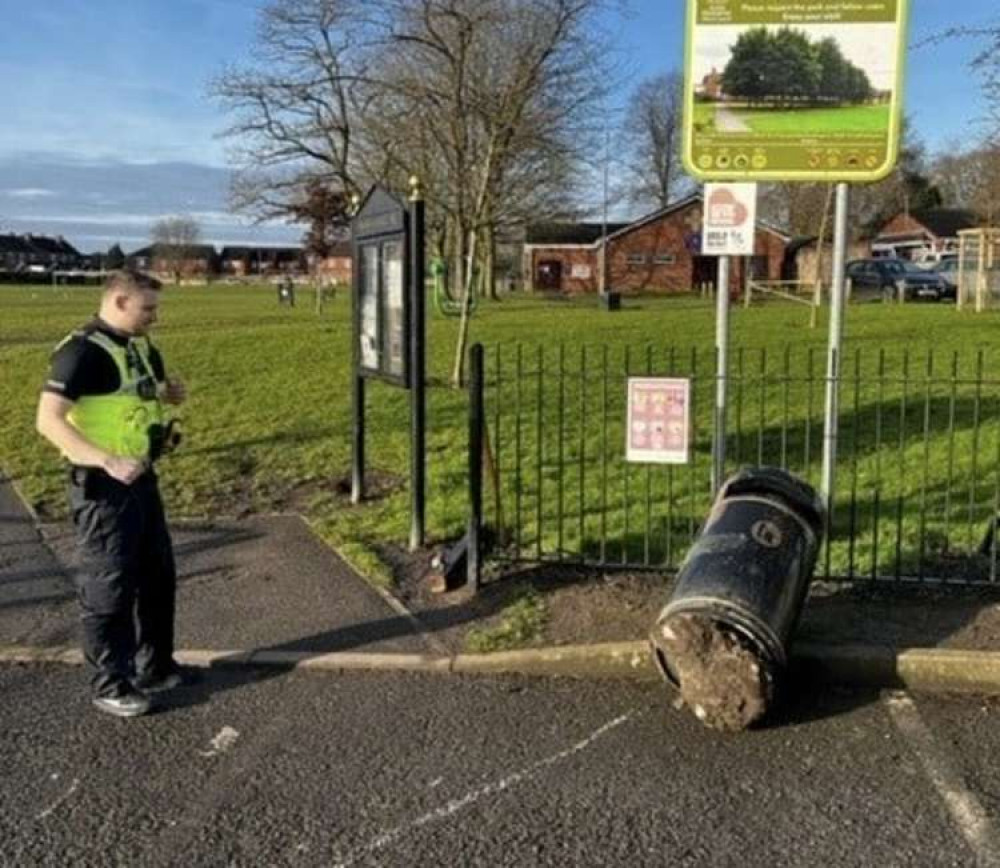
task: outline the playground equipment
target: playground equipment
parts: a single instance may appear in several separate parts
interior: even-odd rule
[[[430,271],[433,283],[435,303],[438,310],[443,316],[452,317],[460,316],[462,312],[462,301],[452,296],[448,289],[448,269],[447,264],[442,258],[433,258],[430,263]],[[468,314],[473,314],[478,306],[478,298],[475,293],[471,293],[468,302]],[[475,285],[477,275],[474,270],[473,277],[473,285]]]
[[[970,307],[977,312],[993,309],[1000,309],[1000,228],[979,228],[959,231],[959,255],[957,297],[957,305],[959,309]]]

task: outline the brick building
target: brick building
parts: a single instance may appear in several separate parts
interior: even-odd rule
[[[313,271],[320,282],[327,284],[333,284],[350,285],[352,276],[352,244],[348,241],[340,241],[333,244],[325,257],[316,260],[313,267]]]
[[[205,244],[173,245],[161,243],[155,243],[134,251],[126,257],[126,266],[166,277],[201,278],[218,272],[218,255],[214,246]]]
[[[981,225],[977,215],[968,210],[939,208],[898,214],[886,223],[871,241],[872,252],[878,255],[891,255],[915,260],[939,258],[943,254],[958,253],[958,236],[960,231]]]
[[[715,285],[718,258],[701,256],[702,198],[694,195],[628,224],[609,224],[607,228],[607,289],[627,293],[682,293],[706,284]],[[528,227],[522,262],[524,284],[537,290],[569,294],[596,293],[601,289],[601,255],[603,228],[600,224],[539,224]],[[754,257],[733,259],[732,287],[741,288],[749,270],[758,279],[780,280],[787,246],[792,238],[773,227],[758,220]]]
[[[80,268],[85,264],[85,257],[62,237],[35,235],[29,233],[21,235],[13,234],[0,234],[0,271],[15,273],[46,272],[58,269]]]
[[[223,247],[218,255],[219,267],[222,274],[230,276],[243,277],[254,275],[269,275],[305,272],[306,260],[304,250],[300,247],[229,245]]]

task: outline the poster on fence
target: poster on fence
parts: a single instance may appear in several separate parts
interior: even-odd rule
[[[690,380],[682,378],[631,377],[628,381],[626,461],[637,463],[685,464],[689,462],[690,441]]]

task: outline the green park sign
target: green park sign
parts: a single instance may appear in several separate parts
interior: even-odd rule
[[[899,147],[906,24],[908,0],[688,0],[683,158],[688,171],[701,181],[876,181],[893,170]]]

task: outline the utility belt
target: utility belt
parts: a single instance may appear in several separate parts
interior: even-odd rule
[[[111,483],[119,487],[124,485],[111,477],[103,468],[98,467],[70,464],[68,469],[69,481],[72,486],[90,490],[96,485],[103,483]],[[158,478],[151,464],[133,481],[132,486],[154,481]]]
[[[136,480],[137,481],[146,477],[156,478],[152,465],[160,458],[174,451],[179,445],[182,439],[181,433],[177,425],[177,420],[172,419],[164,424],[155,424],[148,427],[148,435],[150,445],[147,468]],[[82,465],[69,464],[70,482],[75,485],[85,486],[89,479],[98,478],[111,478],[102,468]]]

